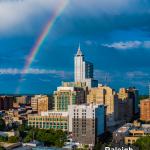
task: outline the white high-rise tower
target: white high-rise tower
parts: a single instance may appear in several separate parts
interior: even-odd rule
[[[84,60],[84,56],[81,51],[80,46],[80,44],[77,52],[77,53],[74,58],[74,70],[75,68],[74,73],[75,82],[83,82],[85,78],[84,76],[85,72],[85,68],[83,64]]]
[[[81,53],[80,44],[77,52],[77,53],[74,58],[74,78],[75,82],[86,82],[86,85],[91,88],[92,87],[97,87],[98,85],[98,81],[93,79],[93,64],[84,60],[84,56],[82,52]]]

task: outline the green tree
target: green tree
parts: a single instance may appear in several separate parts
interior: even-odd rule
[[[31,142],[32,141],[32,137],[29,135],[28,135],[24,138],[23,142],[26,143]]]
[[[1,146],[0,146],[0,150],[6,150]]]
[[[0,142],[4,142],[8,140],[8,138],[3,136],[0,136]]]
[[[47,129],[43,129],[33,128],[27,129],[28,131],[24,133],[24,129],[25,129],[24,127],[20,127],[19,132],[20,130],[20,134],[21,132],[23,136],[22,137],[24,142],[29,142],[33,140],[33,139],[36,140],[37,140],[44,143],[47,146],[53,146],[62,147],[67,138],[67,134],[61,130]]]
[[[102,147],[102,143],[101,142],[97,143],[94,147],[94,150],[100,150]]]
[[[0,131],[3,131],[4,130],[6,125],[5,126],[5,122],[1,117],[0,119]]]
[[[8,137],[8,142],[11,143],[15,143],[19,142],[19,137],[17,136],[12,136]]]
[[[43,129],[36,129],[34,130],[35,134],[35,139],[42,142],[46,145],[49,146],[53,146],[62,147],[67,138],[66,133],[61,130],[57,130],[51,129],[47,130]]]
[[[135,146],[139,147],[140,150],[149,150],[150,148],[150,136],[145,136],[147,137],[142,137],[137,140],[134,144]]]
[[[28,132],[29,134],[29,131],[33,128],[26,126],[28,125],[23,125],[25,124],[21,125],[18,127],[19,134],[20,132],[20,136],[23,140],[27,135]]]

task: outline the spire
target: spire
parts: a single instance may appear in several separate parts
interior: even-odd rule
[[[80,50],[80,41],[79,43],[78,50]]]
[[[77,53],[78,56],[83,56],[83,55],[80,48],[80,42],[79,45]]]

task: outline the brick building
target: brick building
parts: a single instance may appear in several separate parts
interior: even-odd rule
[[[142,121],[146,121],[146,122],[150,121],[150,99],[143,99],[145,100],[141,100],[140,105],[140,118]]]

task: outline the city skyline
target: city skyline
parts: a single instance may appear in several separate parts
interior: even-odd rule
[[[147,0],[143,2],[140,0],[131,2],[127,0],[121,2],[113,0],[111,3],[109,0],[100,2],[98,1],[94,2],[86,1],[86,7],[84,6],[85,0],[81,2],[73,0],[72,2],[65,0],[59,0],[57,3],[52,0],[46,0],[45,3],[41,3],[41,0],[31,2],[27,1],[14,1],[0,2],[0,75],[0,84],[4,86],[0,86],[0,93],[6,93],[15,94],[19,86],[19,93],[52,93],[61,83],[61,81],[74,81],[74,65],[73,59],[78,47],[78,43],[81,42],[81,49],[85,55],[86,59],[93,63],[95,68],[94,77],[99,80],[100,83],[106,83],[106,74],[108,77],[108,84],[117,90],[122,87],[136,86],[140,91],[141,94],[148,94],[148,83],[150,79],[150,64],[148,60],[150,56],[149,19],[150,16],[149,11],[150,5]],[[20,13],[18,17],[14,17],[19,11]],[[32,12],[28,11],[32,8]],[[79,13],[81,9],[83,13]]]

